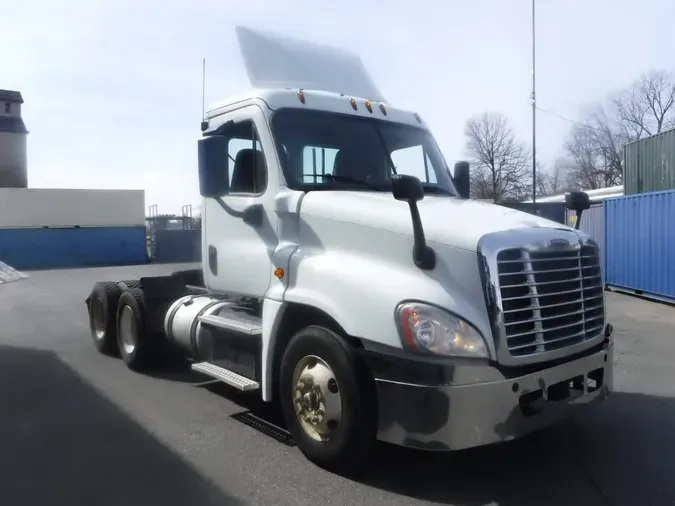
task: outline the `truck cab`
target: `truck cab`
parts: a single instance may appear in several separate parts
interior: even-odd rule
[[[93,338],[99,349],[118,352],[132,369],[141,369],[159,345],[182,349],[197,370],[243,391],[259,391],[263,400],[280,404],[289,430],[302,452],[319,465],[335,468],[363,464],[376,439],[421,449],[452,450],[510,440],[561,420],[574,408],[604,400],[611,389],[613,369],[611,327],[605,322],[604,288],[597,244],[580,231],[529,214],[469,199],[469,166],[463,162],[450,169],[420,115],[389,105],[375,88],[358,58],[327,48],[240,28],[237,33],[253,88],[248,94],[213,105],[205,116],[198,146],[198,175],[203,203],[201,288],[196,288],[181,275],[96,286],[88,300]]]

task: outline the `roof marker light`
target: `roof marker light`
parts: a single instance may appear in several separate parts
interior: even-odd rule
[[[299,101],[303,104],[305,104],[306,101],[305,98],[303,91],[304,90],[299,90],[297,94]]]
[[[355,99],[354,98],[350,98],[350,103],[352,107],[356,112],[357,109],[357,104]]]
[[[372,105],[370,101],[366,100],[365,103],[366,109],[371,113],[373,112]]]
[[[380,103],[379,106],[380,109],[383,114],[384,115],[386,116],[387,115],[387,111],[384,104]]]

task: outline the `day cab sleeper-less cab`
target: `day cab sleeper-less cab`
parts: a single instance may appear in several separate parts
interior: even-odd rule
[[[202,197],[202,269],[165,276],[96,283],[87,301],[94,343],[102,353],[118,354],[131,369],[141,371],[177,350],[192,362],[192,368],[242,391],[258,391],[263,401],[278,404],[297,447],[313,462],[332,469],[362,465],[377,440],[429,450],[455,450],[513,439],[562,420],[575,408],[605,400],[613,386],[612,327],[606,323],[602,272],[597,244],[583,232],[536,216],[469,199],[469,165],[460,161],[451,173],[430,131],[419,115],[388,105],[355,55],[331,48],[238,27],[237,36],[253,89],[248,94],[214,105],[205,116],[198,146],[199,184]],[[579,213],[589,206],[587,194],[571,193],[567,204]]]

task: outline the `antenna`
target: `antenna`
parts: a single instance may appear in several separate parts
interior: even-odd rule
[[[205,58],[203,58],[202,65],[202,112],[201,131],[203,132],[208,129],[208,122],[205,116],[205,69],[206,67]]]
[[[532,0],[531,17],[532,15],[532,91],[531,95],[532,117],[532,189],[533,193],[532,197],[533,209],[536,214],[536,193],[537,189],[536,178],[537,167],[536,154],[536,82],[536,62],[535,45],[536,41],[535,34],[535,0]]]

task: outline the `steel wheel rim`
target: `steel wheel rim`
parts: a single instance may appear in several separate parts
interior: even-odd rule
[[[104,308],[103,303],[100,299],[96,297],[92,301],[91,320],[93,333],[96,340],[100,340],[105,337],[106,327],[106,321]]]
[[[303,358],[299,361],[294,370],[292,380],[292,399],[295,415],[305,433],[312,439],[319,442],[329,441],[340,425],[342,412],[341,390],[334,373],[328,364],[321,358],[311,355]]]
[[[126,305],[121,309],[119,328],[121,343],[126,356],[132,354],[135,350],[138,339],[138,331],[136,325],[134,314],[132,308]]]

